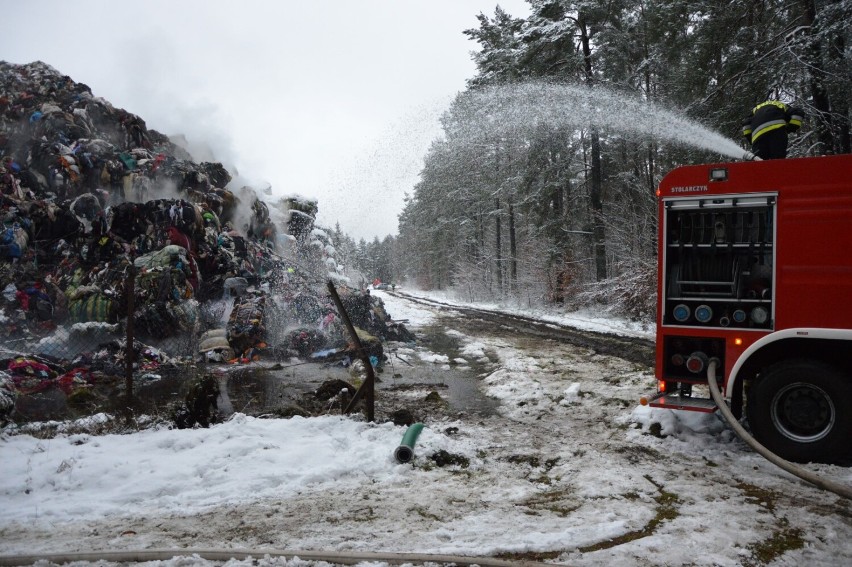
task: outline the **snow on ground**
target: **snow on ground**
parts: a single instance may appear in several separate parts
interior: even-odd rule
[[[384,301],[388,312],[394,321],[404,321],[406,326],[414,328],[422,327],[435,321],[435,315],[433,311],[410,302],[397,300],[394,295],[378,290],[374,290],[370,292]]]
[[[392,449],[401,438],[402,430],[390,424],[371,425],[335,416],[282,420],[258,419],[238,414],[228,421],[209,430],[146,430],[132,435],[95,436],[76,434],[38,441],[24,435],[5,438],[0,477],[4,505],[0,512],[0,521],[65,523],[133,512],[145,514],[155,511],[179,510],[185,513],[199,513],[214,506],[293,495],[306,486],[341,482],[355,470],[380,482],[403,482],[410,468],[392,466]],[[435,439],[428,429],[420,441],[428,446]]]
[[[450,328],[447,333],[461,342],[462,357],[488,365],[480,387],[501,403],[497,415],[429,421],[418,439],[413,463],[399,464],[392,458],[406,428],[387,423],[369,424],[355,417],[259,419],[239,414],[206,430],[148,429],[129,435],[60,434],[50,440],[5,431],[0,439],[0,555],[74,551],[173,548],[249,548],[482,555],[560,552],[543,559],[571,565],[761,565],[758,552],[774,541],[802,540],[791,551],[774,553],[771,565],[852,565],[852,509],[848,503],[801,483],[749,451],[714,415],[685,414],[637,407],[638,395],[654,385],[648,369],[566,344],[471,336]],[[437,314],[382,293],[390,313],[413,328],[434,323]],[[443,364],[439,354],[405,346],[397,351],[409,360]],[[824,465],[811,467],[839,482],[852,483],[852,470]],[[195,556],[150,564],[171,567],[215,564]],[[266,557],[252,565],[314,565]],[[455,461],[440,467],[428,457],[442,450]],[[651,434],[651,423],[661,423],[659,435]]]
[[[471,306],[476,308],[520,315],[579,329],[626,336],[641,337],[653,339],[655,334],[654,325],[647,322],[637,321],[632,321],[624,317],[603,313],[596,312],[590,309],[560,312],[552,307],[547,308],[533,307],[524,307],[514,304],[482,303],[473,303],[461,301],[453,294],[437,291],[424,292],[419,290],[407,288],[400,288],[401,292],[416,297],[422,297],[443,302],[449,305],[464,306]],[[388,294],[384,294],[379,297],[386,298]]]

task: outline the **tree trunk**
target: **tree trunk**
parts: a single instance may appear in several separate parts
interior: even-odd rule
[[[514,290],[517,280],[517,251],[515,225],[514,207],[510,201],[508,209],[509,219],[510,258],[510,288]]]
[[[607,274],[606,258],[605,229],[603,221],[601,147],[599,135],[597,128],[591,128],[591,174],[590,197],[593,219],[594,252],[597,282],[605,279]],[[593,82],[593,75],[591,55],[590,38],[585,18],[581,12],[577,20],[580,36],[582,51],[584,60],[585,76],[587,86],[591,86]]]
[[[482,209],[483,203],[478,204],[478,212],[476,216],[476,255],[474,264],[477,266],[477,274],[479,275],[483,289],[490,289],[489,271],[487,267],[483,268],[487,255],[487,244],[485,238],[485,216]]]
[[[804,50],[810,72],[810,85],[813,104],[820,120],[813,120],[812,124],[816,127],[817,138],[820,144],[819,153],[832,153],[834,149],[832,132],[833,128],[833,123],[830,100],[825,86],[824,67],[822,60],[823,45],[818,35],[819,31],[814,29],[817,11],[815,0],[804,0],[804,25],[808,27],[810,39],[808,49]]]
[[[498,296],[502,297],[503,293],[502,254],[501,230],[500,200],[498,196],[495,200],[495,231],[496,235],[495,244],[495,253],[496,275],[497,290]]]
[[[593,215],[594,251],[596,270],[596,281],[605,280],[607,275],[606,256],[605,231],[603,214],[601,170],[601,152],[599,136],[597,130],[592,130],[591,137],[591,178],[590,197]]]

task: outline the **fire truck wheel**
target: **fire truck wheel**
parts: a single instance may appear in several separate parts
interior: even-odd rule
[[[836,462],[845,460],[850,450],[848,435],[852,428],[852,378],[846,377],[832,367],[819,362],[806,360],[793,360],[777,363],[765,370],[748,395],[747,408],[748,420],[755,438],[771,451],[788,460],[798,462]]]

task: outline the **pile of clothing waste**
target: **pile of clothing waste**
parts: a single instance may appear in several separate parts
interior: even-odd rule
[[[316,225],[317,201],[295,196],[267,202],[263,192],[242,184],[220,163],[198,162],[175,139],[147,127],[145,120],[94,95],[88,86],[74,81],[43,62],[19,65],[0,61],[0,334],[0,357],[36,361],[21,370],[0,362],[3,392],[32,393],[54,385],[66,389],[82,388],[105,375],[124,375],[127,327],[132,329],[138,371],[189,361],[248,362],[265,356],[306,358],[323,349],[350,355],[353,348],[325,285],[334,280],[354,324],[379,344],[371,343],[371,354],[381,360],[381,340],[414,340],[401,324],[392,322],[380,300],[350,286],[329,234]]]

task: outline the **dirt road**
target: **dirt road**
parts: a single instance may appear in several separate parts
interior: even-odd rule
[[[378,483],[354,470],[345,481],[317,482],[294,496],[222,506],[199,514],[140,514],[77,525],[5,528],[0,535],[6,541],[26,540],[67,549],[206,547],[272,548],[473,554],[578,565],[852,565],[852,505],[830,494],[823,493],[782,472],[753,453],[712,416],[699,418],[637,408],[638,396],[654,387],[648,342],[616,336],[599,337],[517,318],[507,318],[388,295],[388,312],[418,311],[429,315],[409,324],[418,335],[417,344],[390,344],[377,395],[377,417],[385,420],[392,412],[407,408],[453,450],[430,454],[418,452],[411,464],[402,465],[400,482]],[[851,470],[822,464],[813,468],[842,482],[852,482]]]

